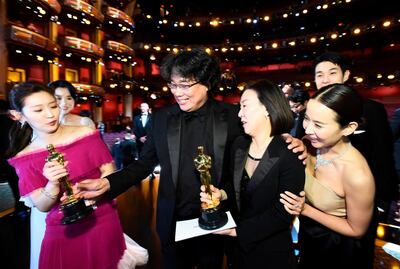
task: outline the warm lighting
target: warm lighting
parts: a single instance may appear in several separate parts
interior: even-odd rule
[[[197,22],[195,23],[196,27],[200,27],[201,25],[201,23],[199,22]]]
[[[315,43],[317,40],[318,39],[314,37],[313,36],[310,40],[311,43]]]
[[[307,14],[308,12],[307,8],[306,10],[305,8],[302,12],[303,14]]]
[[[209,54],[211,54],[211,49],[210,48],[206,48],[205,51]]]
[[[339,36],[335,33],[334,33],[333,34],[332,33],[330,37],[332,38],[330,39],[335,39]]]
[[[384,226],[383,228],[380,224],[377,228],[377,237],[382,238],[385,236],[385,231]]]
[[[324,4],[322,7],[323,9],[327,9],[328,8],[328,4]]]
[[[286,12],[284,15],[283,13],[283,18],[287,18],[288,16],[288,14]]]
[[[305,84],[305,87],[310,87],[311,85],[311,83],[309,82],[305,82],[304,86]]]
[[[165,93],[166,92],[168,91],[168,87],[167,86],[163,86],[162,89]]]
[[[384,27],[389,27],[391,25],[391,21],[385,21],[383,24]]]
[[[264,21],[269,21],[270,19],[270,17],[268,16],[264,16],[263,20],[264,18]]]
[[[224,88],[222,87],[219,88],[220,91],[224,91]]]
[[[156,46],[152,48],[155,50],[158,51],[162,50],[161,49],[161,47],[160,46]]]
[[[232,19],[230,22],[231,25],[234,25],[235,23],[234,19],[233,21]]]
[[[224,47],[220,50],[224,53],[228,50],[228,49]]]
[[[295,46],[296,44],[296,42],[294,41],[292,41],[290,42],[289,43],[290,46]]]
[[[181,27],[185,26],[185,24],[182,20],[180,23],[179,21],[179,26]]]
[[[278,47],[278,43],[274,42],[272,45],[272,48],[277,48]]]
[[[150,98],[154,100],[158,98],[157,97],[156,94],[152,93],[150,96]]]
[[[252,19],[248,18],[247,20],[246,18],[246,23],[251,23],[252,21]]]
[[[153,61],[157,59],[156,58],[153,54],[151,55],[150,55],[149,59]]]
[[[146,50],[147,50],[151,47],[149,45],[145,44],[143,48]]]
[[[360,28],[357,28],[353,30],[353,33],[356,34],[360,34],[361,30]]]
[[[243,48],[240,46],[236,49],[241,52],[242,50],[243,52]]]
[[[125,89],[130,89],[131,87],[128,83],[126,86],[125,84]]]
[[[357,83],[362,83],[363,82],[363,78],[361,77],[356,77],[355,79]]]
[[[395,78],[396,77],[392,74],[388,75],[387,78],[391,80]]]
[[[262,46],[261,45],[257,45],[256,44],[255,49],[258,50],[262,49]]]
[[[150,15],[146,15],[147,20],[148,19],[151,19],[153,17]]]
[[[162,22],[164,23],[162,24],[167,24],[168,22],[168,21],[164,19]]]
[[[211,22],[210,20],[210,25],[215,27],[219,25],[219,21],[217,20],[212,20]]]
[[[383,77],[382,74],[377,74],[377,78],[380,79]]]
[[[144,87],[143,88],[144,91],[148,91],[150,89],[146,86]]]
[[[173,48],[173,52],[176,53],[180,52],[179,51],[179,49],[177,48]]]

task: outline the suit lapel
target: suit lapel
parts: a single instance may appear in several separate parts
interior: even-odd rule
[[[227,137],[227,112],[223,110],[221,111],[215,111],[219,108],[215,105],[211,107],[213,107],[211,115],[213,124],[213,139],[214,161],[214,165],[216,176],[216,183],[219,183],[222,173],[223,163],[225,148]]]
[[[175,187],[176,187],[178,176],[179,159],[180,151],[180,145],[181,123],[181,114],[179,113],[179,109],[176,105],[173,110],[168,117],[167,130],[167,135],[169,154],[171,164],[172,178]]]
[[[243,172],[245,168],[246,158],[248,150],[247,146],[246,149],[240,148],[237,149],[235,153],[234,162],[233,180],[235,193],[236,200],[239,211],[240,209],[240,185],[242,178]]]
[[[248,191],[251,191],[256,188],[258,184],[260,184],[263,180],[267,180],[266,178],[272,167],[275,165],[279,158],[277,157],[272,157],[268,149],[267,149],[252,176],[248,186]]]

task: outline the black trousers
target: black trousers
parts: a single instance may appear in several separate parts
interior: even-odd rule
[[[221,269],[224,255],[224,236],[211,234],[171,243],[162,247],[163,261],[163,268],[170,269],[190,269],[194,268],[199,269]]]

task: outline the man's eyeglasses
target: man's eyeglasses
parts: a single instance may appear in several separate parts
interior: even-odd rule
[[[195,85],[199,83],[200,83],[200,81],[196,81],[198,82],[195,82],[191,84],[176,84],[171,82],[167,83],[167,86],[172,90],[177,90],[178,88],[184,91],[187,91],[188,90]]]

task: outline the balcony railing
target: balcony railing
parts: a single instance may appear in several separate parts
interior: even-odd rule
[[[106,49],[111,51],[115,53],[121,54],[134,57],[134,53],[135,54],[133,49],[125,44],[114,41],[108,40],[105,47]]]
[[[97,9],[91,5],[87,3],[82,0],[64,0],[63,4],[66,6],[76,10],[77,11],[82,12],[92,18],[96,20],[100,23],[102,23],[104,19],[104,15]]]
[[[70,36],[64,36],[63,46],[67,48],[78,52],[79,53],[89,54],[95,57],[95,58],[99,58],[103,57],[104,52],[103,48],[102,48],[91,42],[78,38]]]
[[[122,23],[127,24],[128,27],[133,28],[134,28],[135,25],[133,19],[128,15],[122,11],[118,9],[112,7],[108,7],[106,11],[106,16],[110,17],[111,19],[116,20]]]
[[[104,96],[105,92],[103,88],[99,86],[95,85],[86,84],[78,83],[72,83],[73,86],[77,89],[78,93],[92,95]]]
[[[53,13],[57,14],[61,12],[61,7],[60,3],[56,0],[34,0],[34,1],[43,6],[45,6],[49,9],[53,11]]]
[[[6,38],[9,42],[14,43],[18,45],[24,45],[35,48],[45,50],[50,53],[57,56],[61,55],[61,50],[59,45],[52,41],[48,38],[44,36],[22,27],[14,25],[10,25],[8,29],[9,34]]]

